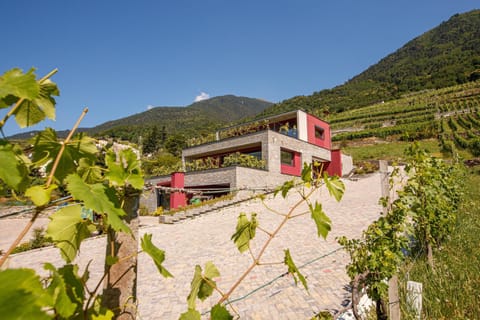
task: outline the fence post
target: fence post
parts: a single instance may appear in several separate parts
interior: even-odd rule
[[[422,293],[423,287],[422,283],[411,281],[407,281],[407,304],[415,311],[417,318],[417,319],[421,319],[422,305]]]
[[[380,180],[381,186],[381,197],[384,198],[388,198],[390,193],[389,186],[388,161],[384,160],[379,160],[379,168],[380,176],[381,182]],[[386,214],[388,210],[388,206],[383,208],[383,214]]]
[[[388,295],[389,301],[389,319],[392,320],[400,320],[400,304],[398,290],[398,276],[394,275],[389,281]]]

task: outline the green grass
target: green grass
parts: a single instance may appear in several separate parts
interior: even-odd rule
[[[405,149],[412,144],[410,142],[396,141],[392,142],[378,143],[373,145],[355,146],[342,148],[342,152],[352,156],[354,161],[377,160],[390,160],[395,161],[403,159]],[[442,156],[437,140],[421,140],[419,143],[421,148],[425,149],[434,156],[438,157]]]
[[[480,221],[480,201],[479,197],[480,191],[480,179],[479,170],[475,173],[471,173],[465,181],[465,200],[459,212],[457,225],[450,238],[434,255],[435,267],[432,271],[427,265],[423,258],[408,262],[401,271],[400,276],[402,304],[402,319],[415,319],[409,312],[405,300],[405,288],[407,279],[423,283],[423,312],[422,319],[480,319]]]

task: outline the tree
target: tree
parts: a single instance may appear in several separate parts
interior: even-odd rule
[[[186,137],[181,134],[175,134],[168,136],[168,137],[165,142],[165,146],[166,150],[170,152],[172,154],[177,157],[180,157],[181,155],[182,150],[186,147]]]

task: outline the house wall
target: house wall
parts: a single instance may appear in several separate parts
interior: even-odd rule
[[[301,175],[302,165],[301,158],[301,154],[298,152],[293,151],[293,160],[291,165],[283,163],[281,163],[281,173],[284,174],[299,176]]]
[[[342,155],[339,149],[335,150],[331,150],[331,161],[327,168],[327,173],[331,176],[336,175],[341,177],[342,175]]]
[[[308,132],[307,119],[307,115],[305,112],[298,110],[297,113],[297,121],[298,133],[298,137],[299,139],[304,141],[308,141]]]
[[[343,154],[341,154],[342,170],[342,175],[344,176],[349,174],[353,171],[354,167],[353,163],[353,159],[351,156]]]
[[[327,149],[331,149],[331,132],[330,127],[328,123],[317,118],[307,113],[307,122],[308,142]],[[316,126],[320,127],[324,129],[324,135],[323,139],[315,138],[315,128]]]
[[[228,167],[224,168],[221,168],[190,172],[185,173],[185,184],[187,188],[192,187],[196,187],[215,184],[223,184],[228,185],[231,187],[236,185],[236,178],[235,167]]]
[[[274,174],[281,173],[281,163],[280,152],[282,148],[300,153],[300,172],[304,162],[308,164],[312,163],[312,158],[318,158],[327,161],[331,161],[331,154],[329,150],[311,144],[273,131],[268,131],[268,161],[267,163],[269,171]]]

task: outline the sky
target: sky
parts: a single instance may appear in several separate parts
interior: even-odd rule
[[[2,44],[0,48],[0,74],[15,67],[27,70],[34,67],[39,78],[55,68],[60,69],[52,79],[59,86],[60,95],[57,99],[56,122],[47,121],[33,128],[20,129],[11,118],[3,130],[6,135],[49,127],[59,130],[71,128],[86,106],[90,109],[80,126],[89,127],[145,111],[157,106],[187,106],[194,102],[216,96],[230,94],[278,102],[299,95],[307,95],[342,84],[401,47],[409,41],[449,19],[452,15],[480,8],[479,0],[407,0],[397,1],[375,0],[172,0],[129,0],[17,0],[0,2],[2,17]],[[0,116],[4,117],[5,109],[0,111]]]

